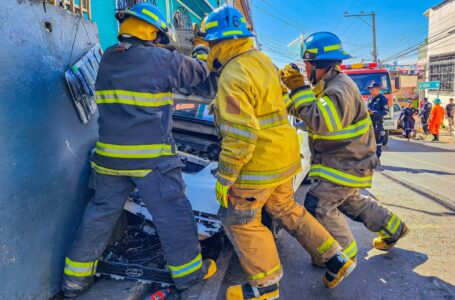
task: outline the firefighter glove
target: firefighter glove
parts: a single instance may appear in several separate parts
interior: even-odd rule
[[[229,192],[230,186],[227,186],[222,184],[218,181],[216,182],[215,191],[217,200],[222,207],[227,208],[228,206]]]
[[[203,61],[207,61],[207,59],[209,52],[209,48],[206,46],[202,45],[198,45],[192,49],[192,57]]]
[[[282,81],[291,91],[302,86],[305,86],[305,76],[303,75],[295,64],[287,64],[280,72],[280,76]]]

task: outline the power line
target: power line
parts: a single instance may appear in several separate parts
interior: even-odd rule
[[[287,25],[295,28],[301,32],[302,30],[301,26],[300,26],[297,24],[292,23],[289,21],[275,15],[269,12],[263,8],[255,4],[252,5],[264,13],[278,20]]]
[[[423,32],[427,30],[426,26],[420,29],[416,29],[416,27],[420,27],[423,23],[419,22],[412,27],[407,31],[412,31],[411,33],[407,34],[405,32],[405,37],[408,39],[413,40],[417,40],[415,39],[420,38],[420,36]],[[392,40],[388,42],[390,46],[383,48],[382,47],[382,52],[385,53],[390,53],[396,50],[396,44],[404,39],[401,35],[399,37]],[[432,25],[441,24],[441,22],[446,22],[447,20],[443,18],[442,18],[431,24],[434,24]],[[383,50],[388,49],[385,51]]]
[[[284,13],[279,9],[273,6],[269,1],[265,0],[261,0],[262,2],[271,8],[276,12],[285,18],[289,18],[289,15],[285,13]],[[306,28],[310,31],[314,31],[313,29],[308,26],[303,24],[298,21],[294,20],[292,20],[292,22],[302,27]]]
[[[392,60],[397,59],[401,57],[414,51],[418,51],[422,46],[426,46],[442,40],[448,37],[450,35],[446,35],[446,36],[439,38],[435,40],[428,40],[428,43],[425,45],[425,43],[423,42],[419,43],[399,52],[383,60],[382,61],[382,62],[386,62]],[[454,28],[455,28],[455,26],[453,26],[453,27],[445,29],[432,37],[432,39],[433,39],[439,35],[448,31]]]

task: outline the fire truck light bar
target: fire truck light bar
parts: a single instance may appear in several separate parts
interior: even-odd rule
[[[369,63],[363,64],[357,63],[359,64],[344,65],[340,65],[340,66],[342,70],[351,69],[373,69],[377,68],[378,64],[376,63]]]

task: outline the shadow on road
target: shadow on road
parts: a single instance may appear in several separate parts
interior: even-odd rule
[[[400,208],[417,212],[435,216],[455,216],[455,212],[432,212],[424,210],[421,210],[413,208],[395,204],[384,202],[381,201],[381,204],[393,207],[397,207]]]
[[[362,279],[360,286],[363,286],[369,290],[368,294],[372,296],[370,299],[390,299],[390,295],[393,299],[455,299],[455,286],[440,279],[434,276],[424,276],[413,271],[428,260],[428,256],[424,253],[398,248],[394,248],[388,252],[370,257],[366,253],[362,253],[364,257],[360,259],[357,270],[353,273],[353,277]],[[355,281],[350,280],[349,284],[355,284]]]
[[[432,146],[429,142],[418,142],[420,143],[404,141],[406,140],[393,139],[392,141],[387,144],[387,146],[383,146],[383,149],[387,152],[425,152],[429,153],[434,152],[440,152],[455,153],[455,150]],[[451,145],[449,144],[443,144],[446,145]]]
[[[381,172],[381,175],[395,182],[400,184],[404,187],[440,205],[453,212],[455,212],[455,205],[451,202],[449,198],[440,196],[432,191],[425,188],[421,186],[422,187],[415,186],[402,178],[401,178],[386,171],[387,172]]]
[[[406,172],[416,174],[422,173],[426,173],[440,175],[455,175],[455,173],[451,173],[447,172],[434,170],[424,169],[418,169],[402,167],[398,167],[386,165],[382,165],[382,168],[385,170],[396,172]]]

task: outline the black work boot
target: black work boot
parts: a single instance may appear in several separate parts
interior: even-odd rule
[[[238,285],[231,286],[227,289],[226,296],[226,300],[236,300],[240,299],[249,300],[273,300],[279,298],[279,288],[277,283],[273,285],[265,287],[254,287],[249,284],[242,285],[244,286]]]
[[[80,295],[90,288],[93,283],[94,279],[94,276],[88,276],[80,277],[64,275],[62,285],[62,291],[65,298],[74,298]]]
[[[355,269],[356,263],[340,251],[336,255],[329,259],[325,264],[327,270],[323,278],[323,281],[328,288],[334,288]]]

